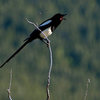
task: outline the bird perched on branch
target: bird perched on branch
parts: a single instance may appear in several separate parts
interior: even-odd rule
[[[37,28],[31,33],[29,37],[24,40],[24,44],[16,51],[3,63],[0,67],[1,68],[8,62],[20,51],[29,43],[36,39],[40,39],[41,40],[46,44],[48,45],[49,42],[46,37],[50,36],[54,30],[58,27],[61,22],[65,19],[64,16],[68,14],[63,14],[57,13],[59,14],[56,14],[52,17],[41,23],[38,27],[39,28]]]

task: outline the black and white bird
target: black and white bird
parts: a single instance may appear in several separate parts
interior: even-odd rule
[[[21,50],[23,49],[21,48],[23,48],[29,43],[36,39],[40,39],[41,40],[45,43],[48,44],[48,40],[45,38],[51,35],[52,33],[65,18],[63,17],[68,14],[63,14],[57,13],[59,14],[56,14],[52,17],[48,19],[42,23],[37,27],[40,29],[35,29],[30,35],[27,39],[26,37],[24,44],[15,52],[3,63],[0,67],[1,68],[8,62]]]

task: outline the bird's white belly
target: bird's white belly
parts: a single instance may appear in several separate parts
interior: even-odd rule
[[[46,30],[42,31],[43,33],[40,33],[40,36],[41,38],[45,38],[45,36],[44,35],[45,34],[47,37],[50,36],[52,34],[51,27],[46,29]],[[44,34],[43,34],[44,33]]]

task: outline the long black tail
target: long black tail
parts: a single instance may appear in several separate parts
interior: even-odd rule
[[[1,66],[0,64],[0,68],[1,68],[11,60],[14,56],[26,46],[29,42],[28,39],[21,47],[8,58]]]

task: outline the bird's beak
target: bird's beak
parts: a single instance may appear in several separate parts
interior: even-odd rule
[[[63,17],[67,15],[68,14],[63,14]],[[66,20],[66,18],[63,18],[63,20]]]

